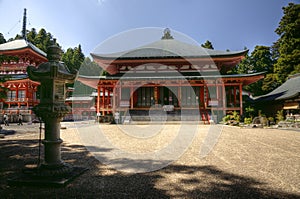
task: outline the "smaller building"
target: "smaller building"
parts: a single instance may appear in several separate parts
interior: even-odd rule
[[[66,99],[65,101],[67,105],[68,105],[72,108],[72,112],[65,116],[64,119],[65,120],[77,120],[90,119],[94,118],[96,114],[95,102],[94,97],[90,96],[72,96],[67,98]]]
[[[287,81],[277,88],[271,92],[265,95],[260,96],[256,98],[255,99],[255,103],[258,109],[259,108],[264,113],[270,116],[275,116],[278,110],[284,110],[286,115],[295,114],[300,114],[300,73],[289,77]]]
[[[66,98],[66,104],[70,106],[71,108],[71,113],[70,113],[64,117],[64,120],[91,120],[96,119],[97,114],[96,113],[96,99],[98,95],[98,93],[96,92],[92,92],[90,96],[84,96],[72,95]],[[111,99],[112,97],[112,93],[105,92],[107,93],[100,92],[99,95],[101,98],[105,97],[105,99]]]

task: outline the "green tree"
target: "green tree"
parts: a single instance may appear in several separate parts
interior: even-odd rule
[[[264,46],[255,46],[255,48],[253,52],[251,54],[250,62],[253,68],[252,67],[253,72],[264,72],[269,73],[273,72],[273,61],[271,52],[270,47]]]
[[[90,61],[92,60],[88,57],[87,56],[81,65],[80,70],[79,68],[79,73],[80,75],[91,76],[96,76],[101,75],[103,71],[101,67],[98,66],[98,64],[92,61]]]
[[[2,33],[0,33],[0,44],[6,43],[6,39],[4,37]]]
[[[24,38],[21,36],[23,35],[18,34],[17,34],[13,40],[16,40]]]
[[[273,73],[269,73],[271,74],[266,74],[266,76],[263,81],[262,88],[262,90],[265,92],[263,93],[268,93],[272,91],[280,85],[279,81],[278,80],[278,75]]]
[[[209,40],[205,40],[207,41],[203,44],[201,44],[201,47],[209,49],[214,49],[213,45],[212,44]]]
[[[49,40],[50,41],[49,35],[47,34],[46,30],[42,28],[38,33],[35,38],[33,44],[37,47],[45,52],[47,52],[47,46],[48,48],[47,44]]]
[[[246,74],[250,73],[253,67],[251,65],[251,59],[249,55],[249,54],[248,52],[245,56],[245,58],[237,65],[236,69],[236,73],[241,74]]]
[[[274,73],[276,73],[278,77],[278,80],[280,84],[285,82],[286,78],[291,74],[299,73],[300,71],[300,12],[300,4],[289,3],[287,7],[283,7],[284,16],[282,17],[278,27],[275,31],[279,36],[280,38],[275,42],[273,47],[274,51],[274,57],[276,58],[276,62],[274,65]]]
[[[27,40],[33,44],[35,44],[35,39],[37,35],[36,29],[34,28],[32,28],[30,32],[29,30],[27,33]]]
[[[264,46],[255,46],[255,48],[252,52],[250,57],[249,58],[249,63],[251,70],[251,72],[266,72],[268,78],[266,79],[260,80],[256,82],[245,87],[245,89],[253,93],[254,96],[262,95],[267,93],[274,89],[274,85],[270,81],[275,79],[271,78],[274,77],[267,74],[269,74],[273,72],[273,60],[271,51],[270,47]]]
[[[77,48],[76,46],[74,49],[74,53],[72,59],[72,65],[73,65],[72,67],[77,70],[79,70],[79,69],[85,58],[85,57],[82,51],[80,43]]]
[[[66,52],[64,53],[63,53],[62,57],[62,61],[69,67],[73,66],[72,65],[72,60],[74,52],[75,51],[71,48],[68,48]]]
[[[81,65],[83,62],[85,58],[85,57],[82,51],[80,43],[77,48],[76,46],[74,49],[70,48],[68,48],[66,52],[62,54],[62,61],[67,65],[70,70],[79,70]]]

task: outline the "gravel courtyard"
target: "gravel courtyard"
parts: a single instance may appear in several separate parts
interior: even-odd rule
[[[201,156],[201,152],[211,131],[208,125],[196,125],[190,124],[179,131],[180,124],[167,124],[150,131],[144,133],[143,128],[149,129],[149,125],[141,125],[137,128],[130,125],[123,127],[105,124],[97,127],[111,144],[117,148],[132,154],[158,153],[169,146],[179,133],[195,133],[190,141],[185,136],[179,137],[180,141],[171,148],[163,155],[158,157],[158,162],[167,162],[166,167],[155,170],[143,173],[136,173],[144,170],[138,170],[139,163],[146,168],[149,164],[153,166],[157,160],[148,160],[149,157],[134,159],[136,168],[132,170],[126,165],[128,158],[121,158],[115,149],[109,147],[100,139],[97,145],[87,146],[87,142],[93,143],[100,138],[92,137],[89,141],[81,134],[93,132],[88,127],[85,131],[85,124],[75,126],[71,123],[63,123],[67,128],[61,130],[61,136],[64,141],[62,148],[62,157],[64,161],[73,165],[87,167],[88,170],[65,187],[61,188],[39,187],[16,187],[7,185],[7,180],[21,172],[25,165],[36,165],[38,154],[38,124],[20,126],[12,125],[5,130],[10,133],[0,140],[0,198],[40,198],[44,197],[53,198],[300,198],[300,131],[289,130],[229,127],[229,126],[222,127],[222,132],[214,138],[216,142],[211,152],[205,156]],[[179,147],[182,152],[178,158],[174,155]],[[180,143],[189,143],[186,151]],[[192,128],[196,132],[190,132]]]

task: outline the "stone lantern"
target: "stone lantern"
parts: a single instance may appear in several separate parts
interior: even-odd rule
[[[63,62],[60,62],[61,54],[61,50],[57,45],[53,45],[48,48],[47,56],[48,62],[40,64],[37,68],[30,65],[27,70],[30,79],[41,83],[40,103],[32,109],[37,116],[41,117],[45,124],[45,134],[44,139],[42,142],[44,146],[44,159],[43,163],[33,170],[14,181],[15,185],[16,183],[27,184],[25,183],[40,185],[38,184],[55,185],[64,185],[72,179],[82,173],[86,169],[79,167],[74,167],[66,163],[61,160],[61,145],[63,141],[60,137],[60,123],[63,117],[70,111],[70,107],[65,104],[66,87],[65,83],[73,83],[78,75],[78,71],[70,71]]]
[[[60,146],[63,141],[60,138],[60,122],[65,115],[70,111],[70,107],[65,104],[65,100],[66,88],[65,84],[74,82],[77,76],[77,71],[72,72],[60,61],[61,55],[61,50],[57,45],[53,45],[48,48],[47,54],[48,62],[40,64],[37,68],[30,66],[26,69],[30,79],[36,81],[41,82],[41,86],[40,101],[39,105],[35,106],[33,110],[37,116],[41,117],[45,124],[45,138],[42,143],[44,144],[44,163],[40,166],[45,170],[49,169],[49,171],[56,170],[55,172],[59,173],[57,169],[64,171],[66,170],[67,165],[62,162],[61,157],[61,148]]]

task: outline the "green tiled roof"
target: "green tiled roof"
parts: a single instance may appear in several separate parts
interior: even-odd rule
[[[263,101],[280,100],[284,100],[286,99],[295,97],[299,95],[300,93],[300,73],[290,77],[287,81],[277,88],[271,92],[265,95],[260,96],[256,98],[255,97],[255,101]]]
[[[189,58],[198,57],[231,57],[237,55],[242,55],[246,54],[249,50],[235,51],[226,51],[207,49],[200,46],[186,43],[173,39],[162,39],[152,43],[138,48],[126,51],[108,54],[99,54],[96,52],[90,53],[94,57],[98,57],[104,59],[134,59],[157,58],[165,58],[186,57],[191,57]]]

